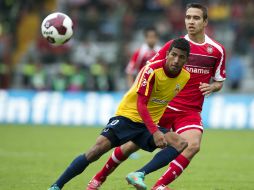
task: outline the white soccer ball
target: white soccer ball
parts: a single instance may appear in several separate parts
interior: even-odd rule
[[[68,41],[69,41],[73,34],[73,23],[69,16],[66,15],[66,14],[58,12],[56,12],[47,16],[43,21],[41,25],[41,30],[42,34],[45,39],[52,44],[56,45],[60,45],[65,43]]]

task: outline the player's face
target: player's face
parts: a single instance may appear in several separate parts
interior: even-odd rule
[[[145,38],[146,38],[146,43],[147,43],[149,47],[153,48],[157,42],[158,40],[158,38],[156,32],[152,31],[148,31]]]
[[[201,9],[195,8],[190,8],[186,10],[185,22],[186,28],[188,32],[188,34],[195,35],[202,33],[204,33],[204,30],[207,25],[207,18],[205,21],[203,18],[203,13]]]
[[[169,53],[168,51],[167,58],[166,66],[167,68],[170,73],[171,74],[175,75],[175,74],[179,73],[182,68],[187,61],[188,60],[187,53],[187,52],[180,49],[176,48],[173,47]]]

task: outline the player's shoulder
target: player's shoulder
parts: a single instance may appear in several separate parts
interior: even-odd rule
[[[217,49],[221,51],[221,50],[224,51],[225,51],[225,49],[223,45],[214,39],[206,35],[205,38],[207,39],[205,39],[207,43],[211,45]]]
[[[153,69],[155,72],[155,70],[163,68],[163,64],[165,63],[166,59],[162,59],[164,60],[149,61],[148,60],[148,64],[146,66]]]

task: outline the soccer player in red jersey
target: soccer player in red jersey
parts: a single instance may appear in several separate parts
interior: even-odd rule
[[[161,48],[158,44],[157,46],[158,38],[158,34],[155,28],[156,27],[147,27],[144,31],[145,43],[141,45],[141,47],[136,50],[133,54],[125,70],[127,77],[128,86],[131,87],[138,73],[145,64],[146,66],[147,61],[151,59],[160,49]]]
[[[105,153],[114,147],[117,147],[129,141],[131,141],[138,147],[150,152],[156,149],[157,147],[170,149],[170,155],[167,156],[174,158],[187,147],[187,142],[177,134],[170,132],[165,128],[158,127],[157,125],[168,104],[183,88],[190,78],[190,73],[183,68],[183,65],[188,61],[190,47],[188,41],[182,38],[174,40],[167,51],[167,58],[163,60],[149,63],[139,73],[136,80],[128,92],[124,96],[120,103],[116,112],[115,116],[110,119],[107,125],[100,134],[95,143],[87,152],[76,157],[69,166],[49,189],[50,190],[61,190],[65,184],[73,178],[83,172],[89,164],[97,160]],[[118,161],[125,158],[120,149],[121,148],[116,148],[114,152],[118,156],[113,158],[114,161]]]
[[[183,37],[190,42],[191,50],[189,60],[185,67],[191,74],[191,78],[190,79],[182,91],[170,102],[159,123],[160,127],[170,128],[188,141],[188,147],[176,158],[172,161],[168,156],[167,148],[165,148],[156,154],[153,159],[142,168],[127,175],[126,179],[130,184],[134,185],[137,189],[142,190],[147,188],[144,182],[144,176],[165,166],[170,162],[171,162],[168,169],[156,183],[152,189],[154,190],[161,189],[168,189],[167,185],[175,180],[184,170],[189,164],[193,157],[199,152],[203,130],[201,115],[204,97],[209,95],[213,92],[219,91],[222,87],[225,79],[225,50],[223,46],[205,34],[205,28],[208,23],[207,8],[200,4],[196,3],[187,4],[186,11],[185,22],[187,31],[188,33]],[[94,180],[102,183],[106,178],[121,162],[117,162],[112,168],[108,168],[108,170],[102,170],[94,176],[91,182]],[[166,55],[166,50],[173,41],[169,41],[151,60],[153,62],[159,61],[165,59]],[[134,151],[136,145],[131,142],[128,142],[120,147],[122,153],[128,156]],[[211,78],[213,81],[210,83]]]

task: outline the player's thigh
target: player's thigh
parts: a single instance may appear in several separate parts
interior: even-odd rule
[[[111,149],[111,141],[107,138],[104,136],[100,135],[96,140],[95,144],[85,153],[86,157],[89,161],[94,161],[98,159],[102,155]]]
[[[181,133],[180,136],[185,139],[188,143],[193,144],[200,144],[202,139],[202,134],[203,134],[200,130],[194,129],[189,129],[191,130],[187,130]]]
[[[160,120],[159,121],[158,125],[161,127],[168,129],[171,129],[173,125],[173,122],[175,118],[174,116],[176,116],[172,113],[171,109],[167,108],[163,114]]]
[[[101,135],[107,138],[111,141],[112,147],[120,146],[121,145],[131,140],[136,137],[143,132],[144,129],[146,129],[145,125],[142,123],[134,122],[127,118],[122,116],[117,116],[110,118],[110,119],[106,127],[102,130]]]
[[[188,147],[184,150],[182,154],[186,157],[186,158],[191,159],[199,152],[202,138],[202,134],[203,134],[200,130],[196,129],[190,129],[181,133],[180,136],[184,138],[188,143]]]
[[[181,153],[189,159],[193,159],[192,158],[200,149],[201,140],[202,138],[203,128],[201,116],[199,112],[195,112],[191,111],[189,112],[178,112],[178,118],[175,122],[174,124],[173,131],[174,131],[179,134],[188,142],[188,147]]]
[[[132,142],[136,144],[138,146],[143,150],[150,152],[153,152],[157,147],[154,141],[153,135],[149,132],[147,128],[144,128],[142,133],[135,138],[132,139]],[[163,133],[166,134],[166,133],[170,131],[169,130],[165,128],[161,127],[157,128]]]
[[[181,138],[182,137],[188,141],[188,146],[189,150],[191,148],[193,149],[200,146],[201,138],[202,138],[203,128],[201,116],[199,112],[187,112],[185,113],[179,114],[178,120],[175,123],[175,125],[173,129],[176,133],[181,134]]]
[[[111,142],[107,137],[100,135],[99,135],[96,140],[96,141],[95,145],[99,147],[101,148],[99,149],[106,150],[107,150],[111,148]]]
[[[176,118],[174,122],[173,131],[179,134],[183,133],[183,132],[188,130],[195,129],[200,130],[202,133],[203,131],[203,127],[202,120],[201,116],[199,112],[187,111],[189,112],[177,112],[175,111]]]

